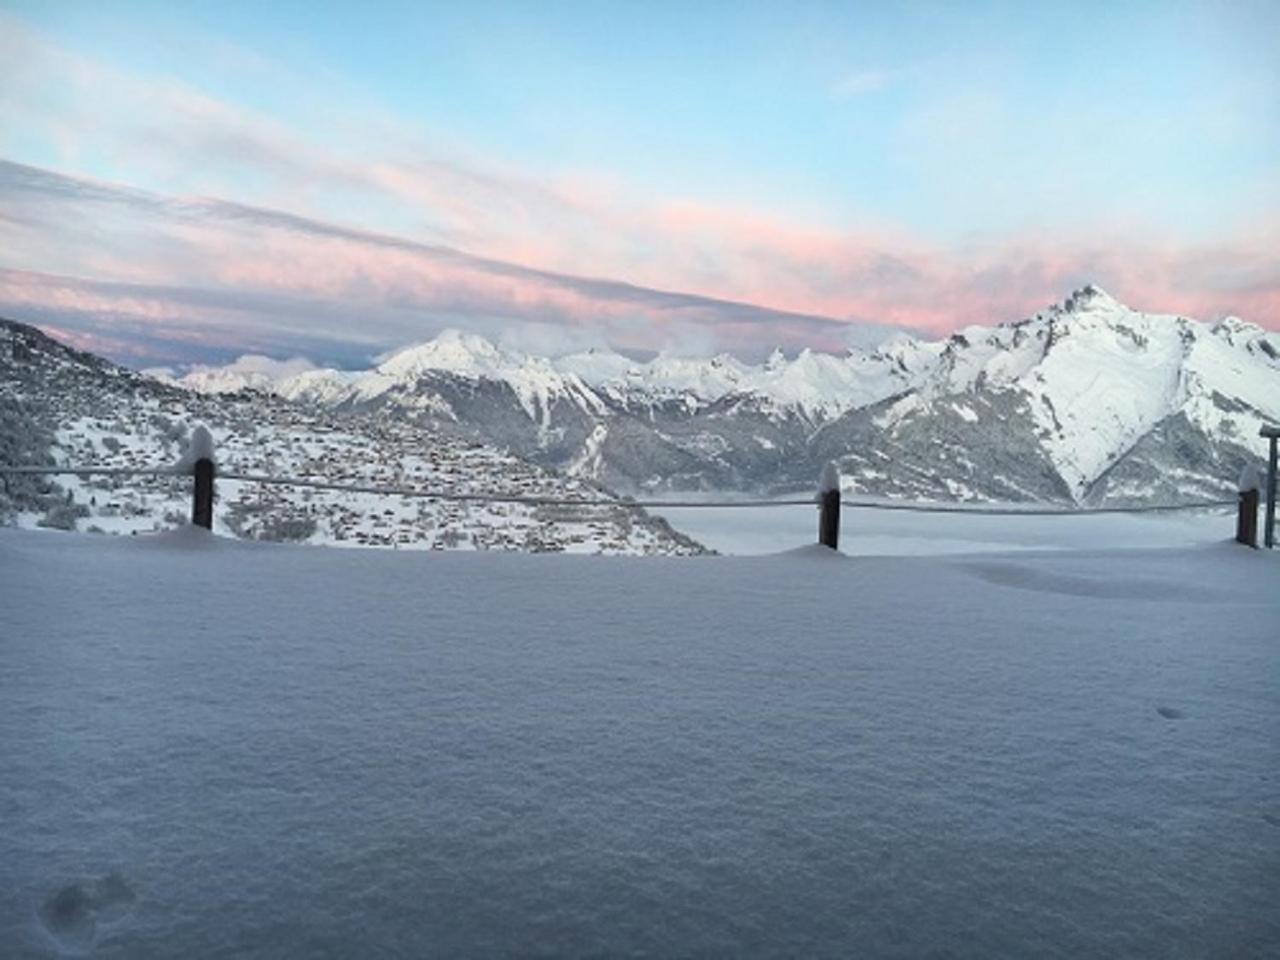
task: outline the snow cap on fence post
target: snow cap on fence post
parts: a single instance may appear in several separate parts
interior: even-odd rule
[[[216,466],[216,456],[214,440],[209,430],[202,425],[198,425],[192,429],[187,445],[180,458],[173,468],[174,472],[182,474],[193,474],[197,461],[208,460]]]
[[[840,476],[838,468],[834,461],[829,461],[823,468],[820,476],[818,493],[819,495],[828,493],[832,491],[839,491],[840,487]]]
[[[214,443],[211,433],[200,424],[192,430],[187,447],[175,468],[175,472],[192,474],[194,478],[192,524],[211,531],[216,464]]]
[[[819,526],[819,544],[837,550],[840,522],[840,478],[838,469],[834,461],[830,461],[824,467],[820,477],[817,498],[820,507]]]
[[[1243,493],[1249,491],[1261,491],[1263,487],[1263,478],[1260,470],[1253,463],[1246,463],[1241,469],[1238,478],[1238,492]]]

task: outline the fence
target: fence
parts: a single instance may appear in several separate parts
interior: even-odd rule
[[[193,476],[192,524],[212,530],[215,478],[341,492],[461,502],[514,503],[542,506],[602,507],[635,509],[738,508],[801,506],[819,507],[818,544],[838,549],[841,507],[852,509],[1005,516],[1068,516],[1157,513],[1237,506],[1236,541],[1256,548],[1261,479],[1244,473],[1240,478],[1238,498],[1231,500],[1209,500],[1172,505],[1090,508],[1028,508],[894,501],[849,500],[840,496],[840,479],[834,463],[824,468],[816,497],[722,501],[609,499],[593,500],[494,493],[489,494],[337,482],[217,470],[211,438],[205,428],[196,428],[188,454],[176,466],[151,468],[65,467],[38,465],[0,466],[0,474],[143,476]],[[1270,440],[1266,485],[1267,499],[1264,526],[1266,547],[1273,548],[1277,475],[1277,441],[1280,437],[1280,427],[1264,427],[1260,435]]]

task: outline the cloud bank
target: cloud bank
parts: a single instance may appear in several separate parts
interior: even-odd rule
[[[774,224],[693,208],[667,212],[662,225],[672,246],[683,236],[724,246],[717,268],[742,271],[744,295],[784,307],[561,272],[220,198],[176,198],[9,162],[0,162],[0,237],[13,265],[0,268],[0,311],[92,337],[116,357],[155,363],[215,359],[251,351],[353,362],[454,325],[509,338],[515,326],[537,324],[544,343],[559,329],[566,343],[594,341],[637,350],[672,348],[760,353],[775,345],[832,349],[878,341],[895,325],[939,334],[958,326],[1022,317],[1086,281],[1099,281],[1140,307],[1208,316],[1231,312],[1274,324],[1280,299],[1280,264],[1275,257],[1232,248],[1114,253],[1087,249],[1050,254],[1031,244],[970,249],[962,257],[900,245],[869,246],[846,238],[799,233]],[[717,292],[735,285],[722,278],[706,284]]]
[[[645,192],[604,172],[537,176],[442,144],[398,118],[335,106],[321,136],[167,78],[143,77],[71,52],[0,14],[0,153],[29,155],[34,141],[51,163],[0,161],[0,312],[45,325],[134,364],[218,362],[249,352],[353,363],[453,325],[553,348],[596,342],[633,350],[727,350],[755,358],[775,345],[832,349],[879,339],[889,327],[940,334],[971,323],[992,323],[1028,315],[1086,282],[1097,282],[1134,307],[1211,319],[1231,312],[1276,329],[1280,324],[1280,223],[1266,214],[1276,198],[1262,198],[1257,222],[1193,241],[1105,212],[1087,229],[1028,228],[941,242],[867,216],[834,225],[770,208]],[[844,96],[876,92],[887,75],[873,71],[846,76]]]

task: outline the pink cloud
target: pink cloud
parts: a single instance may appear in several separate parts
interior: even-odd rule
[[[78,198],[76,180],[49,175],[58,185],[40,195],[44,221],[12,228],[15,248],[80,249],[58,238],[106,206],[117,227],[159,256],[133,257],[122,247],[105,256],[93,243],[76,254],[75,275],[108,280],[97,284],[49,277],[41,271],[0,273],[0,303],[11,311],[55,311],[104,323],[113,336],[146,328],[173,340],[264,351],[298,337],[390,347],[447,325],[536,323],[592,332],[617,346],[654,349],[694,339],[709,348],[757,352],[774,344],[840,349],[851,331],[840,320],[882,321],[940,334],[971,323],[990,323],[1027,316],[1089,280],[1137,307],[1210,319],[1229,311],[1275,327],[1280,303],[1280,263],[1241,244],[1195,249],[1108,240],[1105,250],[1062,243],[1054,251],[1034,242],[991,244],[950,252],[930,248],[891,231],[881,236],[799,228],[761,215],[686,205],[629,215],[630,234],[662,249],[639,273],[686,278],[684,293],[541,270],[265,210],[211,201],[179,202],[92,185]],[[697,269],[699,260],[718,252],[713,269]],[[41,244],[23,244],[24,231],[33,231]]]
[[[1098,236],[1017,237],[947,246],[884,223],[815,224],[779,211],[643,194],[602,173],[539,179],[488,161],[444,155],[411,126],[389,119],[355,130],[336,130],[321,144],[268,118],[173,81],[153,82],[60,48],[7,17],[0,47],[20,68],[7,77],[15,88],[0,106],[0,127],[41,132],[74,165],[87,141],[111,152],[121,167],[174,191],[237,192],[243,203],[285,208],[333,225],[344,215],[398,237],[438,236],[478,257],[432,257],[408,241],[402,246],[352,236],[229,221],[216,210],[219,202],[148,195],[136,210],[120,200],[45,195],[9,204],[0,231],[7,268],[158,286],[264,293],[350,306],[352,315],[379,305],[411,311],[599,327],[636,340],[685,322],[716,326],[718,346],[747,348],[773,333],[694,298],[753,304],[775,317],[777,339],[838,339],[838,328],[786,318],[785,313],[911,326],[934,332],[1028,315],[1085,281],[1095,281],[1136,306],[1209,318],[1231,311],[1273,328],[1280,325],[1280,264],[1260,251],[1275,250],[1275,229],[1233,233],[1210,243],[1175,243],[1140,225]],[[153,324],[173,322],[174,304],[119,294],[112,309]],[[191,323],[229,324],[228,314],[209,315],[188,304],[178,312]],[[644,296],[592,285],[597,276],[649,288]],[[54,293],[55,306],[92,313],[94,306]]]
[[[642,283],[667,284],[709,296],[745,300],[788,311],[877,321],[943,333],[973,323],[990,323],[1030,315],[1085,282],[1097,282],[1145,310],[1211,318],[1234,312],[1266,326],[1280,326],[1280,259],[1258,252],[1276,248],[1245,233],[1234,241],[1173,245],[1137,227],[1107,238],[1105,252],[1087,238],[1059,237],[1054,245],[1017,237],[952,248],[931,244],[891,227],[840,231],[791,223],[757,212],[682,202],[651,209],[602,212],[602,222],[629,241],[629,247],[616,240],[595,245],[591,265],[596,271]],[[566,269],[583,268],[576,242],[566,245],[550,232],[540,239],[508,243],[498,248],[502,256],[525,263],[553,263]]]

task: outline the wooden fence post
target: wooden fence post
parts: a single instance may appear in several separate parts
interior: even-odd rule
[[[1257,469],[1252,464],[1246,464],[1241,471],[1238,482],[1238,507],[1236,537],[1237,542],[1257,549],[1257,528],[1260,480]]]
[[[203,426],[197,426],[192,430],[187,448],[177,468],[180,472],[190,471],[194,479],[192,515],[192,524],[211,531],[212,525],[214,490],[214,480],[216,469],[214,442],[211,433]]]
[[[197,460],[194,465],[194,492],[192,514],[192,524],[207,529],[212,530],[212,521],[215,467],[212,459],[206,457]]]
[[[833,461],[826,465],[821,475],[818,496],[820,508],[818,541],[820,545],[838,550],[838,543],[840,527],[840,481],[838,469]]]

